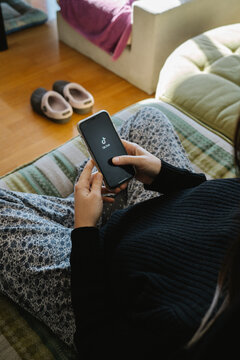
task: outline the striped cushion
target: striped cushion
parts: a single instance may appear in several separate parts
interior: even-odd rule
[[[208,178],[231,177],[235,176],[233,160],[232,144],[194,121],[190,118],[166,103],[153,99],[148,99],[133,105],[114,115],[113,120],[118,129],[123,121],[131,116],[144,106],[152,106],[164,112],[173,124],[196,170],[206,173]],[[88,156],[88,151],[79,136],[32,162],[19,168],[0,179],[0,187],[17,191],[65,197],[73,192],[73,185],[79,164]],[[0,352],[6,354],[5,358],[18,359],[54,359],[69,360],[75,358],[74,353],[68,349],[41,323],[11,304],[5,297],[0,296]]]
[[[34,360],[41,360],[39,359],[50,360],[58,359],[65,360],[72,360],[76,359],[75,352],[64,344],[58,339],[47,329],[45,325],[40,322],[14,304],[8,299],[2,295],[0,297],[0,359],[13,360],[27,360],[25,359]]]
[[[64,197],[68,196],[72,192],[74,180],[76,176],[78,167],[83,160],[88,156],[88,152],[80,137],[76,137],[63,145],[37,159],[32,163],[24,165],[0,179],[0,187],[16,191],[33,193]]]
[[[216,178],[235,177],[233,158],[232,143],[197,123],[170,105],[158,100],[152,99],[148,99],[135,104],[121,111],[113,116],[113,120],[117,128],[121,125],[122,121],[128,118],[144,106],[153,106],[159,109],[166,114],[174,126],[191,161],[194,164],[196,171],[204,172],[210,178]],[[68,196],[73,190],[73,185],[79,164],[88,156],[88,152],[81,138],[78,136],[63,145],[39,158],[30,164],[25,165],[19,168],[7,175],[0,178],[0,187],[17,191],[64,197]]]

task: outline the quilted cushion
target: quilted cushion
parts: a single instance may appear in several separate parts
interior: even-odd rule
[[[170,103],[198,122],[209,128],[232,143],[236,124],[236,120],[240,111],[240,24],[234,24],[221,27],[206,32],[185,42],[174,51],[169,57],[165,63],[160,73],[159,81],[156,93],[156,98]]]

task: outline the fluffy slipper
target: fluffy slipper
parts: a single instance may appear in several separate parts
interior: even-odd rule
[[[54,122],[63,124],[69,121],[73,113],[73,111],[69,103],[57,92],[51,90],[49,91],[43,88],[38,88],[32,93],[30,101],[34,111],[39,114],[46,117]]]
[[[84,88],[80,85],[76,83],[64,81],[65,80],[58,80],[60,81],[56,81],[53,85],[53,90],[56,91],[62,95],[69,102],[72,107],[74,111],[80,114],[84,114],[90,112],[92,108],[94,103],[94,99],[92,95]]]

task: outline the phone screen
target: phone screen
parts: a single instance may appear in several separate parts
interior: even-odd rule
[[[133,177],[135,172],[132,166],[114,166],[111,161],[113,157],[120,155],[128,155],[122,143],[109,115],[106,111],[101,111],[78,123],[78,128],[84,139],[92,156],[94,159],[99,169],[103,175],[106,186],[113,189]]]

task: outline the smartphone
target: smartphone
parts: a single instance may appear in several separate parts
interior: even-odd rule
[[[82,136],[87,146],[89,151],[104,179],[105,184],[109,189],[113,189],[125,182],[129,180],[135,175],[135,171],[132,165],[117,166],[112,164],[112,158],[116,156],[127,155],[126,151],[117,132],[107,111],[103,110],[77,123],[77,127],[79,132]]]

